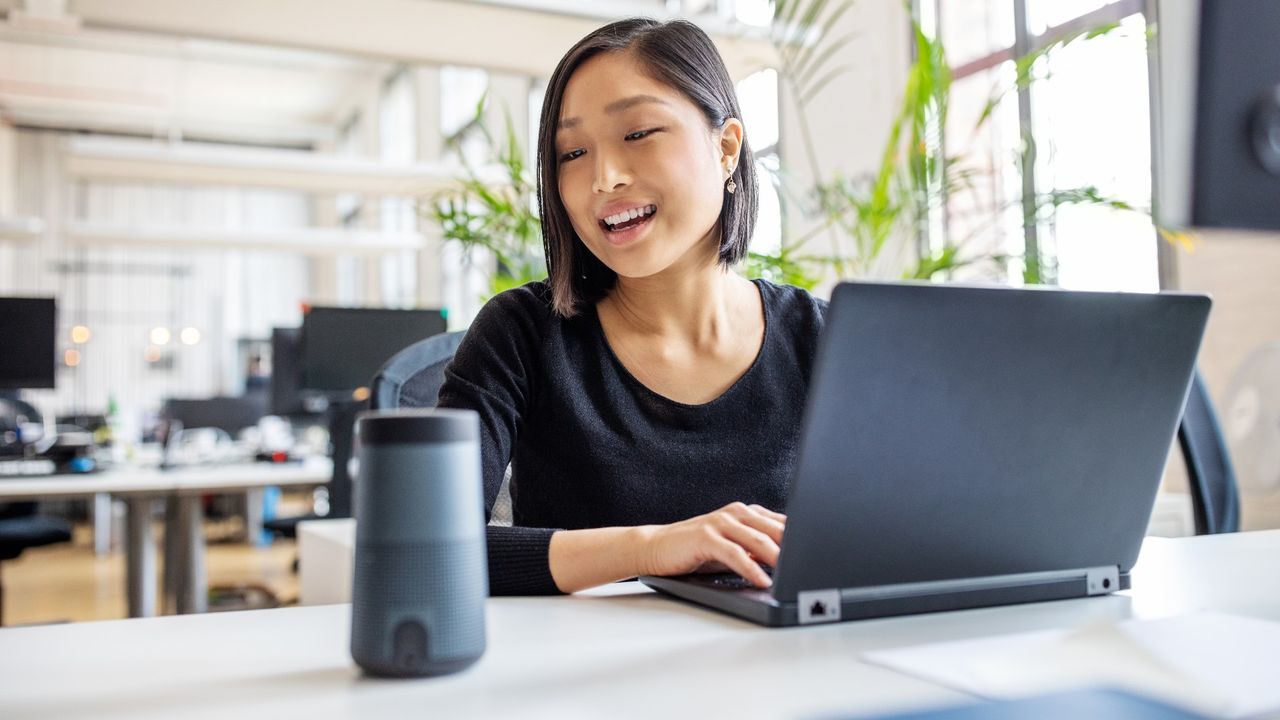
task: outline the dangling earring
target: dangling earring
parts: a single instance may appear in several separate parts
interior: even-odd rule
[[[736,192],[737,186],[736,182],[730,177],[725,187],[725,188],[729,194],[733,194]]]

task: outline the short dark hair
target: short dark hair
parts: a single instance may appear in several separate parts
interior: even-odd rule
[[[681,92],[701,110],[711,128],[721,128],[729,118],[742,119],[732,79],[711,39],[698,26],[683,20],[661,22],[646,18],[632,18],[611,23],[590,33],[566,53],[549,79],[542,109],[538,139],[538,198],[545,252],[554,310],[563,317],[574,317],[583,303],[597,303],[615,286],[618,276],[591,253],[574,231],[559,193],[558,178],[559,158],[555,150],[555,138],[564,92],[572,73],[587,60],[602,53],[630,51],[653,78]],[[719,262],[727,267],[746,258],[758,211],[758,192],[752,152],[744,136],[733,178],[738,187],[735,193],[726,194],[718,223],[720,234]]]

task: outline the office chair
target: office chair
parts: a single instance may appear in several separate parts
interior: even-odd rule
[[[1197,369],[1194,377],[1178,432],[1178,438],[1186,466],[1192,502],[1196,535],[1238,532],[1240,521],[1239,499],[1235,475],[1215,413],[1202,376]]]
[[[465,333],[460,331],[437,335],[417,342],[393,356],[374,378],[371,390],[371,409],[420,408],[435,407],[444,378],[444,369],[452,359]],[[511,526],[512,512],[509,490],[511,474],[511,468],[509,464],[491,514],[491,523]]]
[[[70,541],[72,537],[71,526],[65,521],[57,518],[35,515],[35,502],[24,502],[0,505],[0,566],[7,560],[16,559],[25,549]],[[4,591],[2,577],[0,577],[0,626],[3,625]]]
[[[436,405],[438,393],[444,381],[444,369],[452,359],[465,333],[458,331],[438,334],[417,342],[398,352],[379,371],[372,380],[370,405],[372,409],[415,408],[430,408]]]

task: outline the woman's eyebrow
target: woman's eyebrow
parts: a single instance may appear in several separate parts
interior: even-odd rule
[[[654,103],[669,105],[667,101],[652,95],[641,94],[618,100],[611,103],[604,108],[606,113],[613,114],[624,111],[639,104]],[[557,129],[569,129],[580,124],[582,119],[576,118],[564,118],[559,121]]]

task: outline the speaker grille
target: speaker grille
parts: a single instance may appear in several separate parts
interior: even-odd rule
[[[390,546],[357,545],[355,556],[352,600],[352,653],[358,658],[390,660],[394,651],[393,637],[396,626],[406,619],[418,620],[427,630],[427,656],[429,661],[443,661],[482,654],[484,647],[484,604],[488,593],[483,537],[472,541],[459,541]]]

